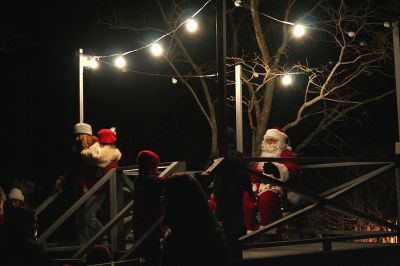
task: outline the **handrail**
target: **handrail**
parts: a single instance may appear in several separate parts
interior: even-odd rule
[[[123,209],[104,226],[103,225],[102,229],[98,232],[73,255],[73,258],[78,258],[85,252],[89,250],[96,240],[100,239],[104,234],[106,232],[118,222],[123,216],[133,205],[133,201],[130,201]]]
[[[332,196],[332,199],[337,196],[338,196],[351,189],[370,180],[379,174],[383,173],[385,171],[389,170],[389,166],[385,166],[381,168],[369,173],[363,175],[355,179],[342,184],[336,187],[323,192],[317,195],[321,197],[325,197]],[[299,216],[308,213],[320,205],[316,202],[286,216],[264,227],[244,236],[240,237],[238,241],[242,241],[255,236],[262,232],[268,231],[278,226],[286,223],[295,219]]]
[[[138,240],[134,242],[134,243],[124,255],[120,257],[122,258],[118,261],[127,259],[132,252],[148,237],[151,233],[161,225],[164,217],[162,216],[161,216],[152,224]]]
[[[377,174],[382,173],[395,167],[395,163],[391,163],[382,167],[379,169],[375,170],[373,174],[370,173],[363,176],[363,180],[360,179],[359,182],[354,182],[347,187],[335,192],[328,196],[324,197],[325,193],[322,195],[315,195],[311,193],[300,190],[289,184],[264,174],[253,171],[242,167],[243,166],[237,165],[238,171],[244,173],[256,176],[273,184],[278,185],[286,189],[302,195],[303,196],[315,202],[314,207],[320,206],[332,209],[345,214],[357,217],[364,220],[371,221],[375,223],[392,229],[398,231],[400,230],[399,226],[395,224],[387,222],[378,218],[363,213],[344,206],[339,205],[338,203],[332,202],[332,199],[353,188],[363,183],[367,180],[376,176]],[[277,226],[278,220],[265,227],[238,239],[241,241],[253,237],[258,234],[264,231],[267,231]]]
[[[74,203],[62,216],[57,219],[55,223],[54,223],[42,234],[40,236],[37,240],[38,244],[43,244],[46,239],[63,223],[67,219],[87,200],[101,187],[110,179],[112,175],[115,175],[116,171],[117,170],[113,169],[108,172],[92,187],[85,193],[81,196],[79,200]]]
[[[112,206],[110,206],[111,220],[96,233],[85,245],[80,247],[78,251],[74,254],[74,258],[78,258],[85,252],[93,246],[95,241],[111,230],[111,252],[116,251],[117,237],[118,231],[115,227],[118,223],[133,205],[133,201],[131,201],[119,211],[117,211],[117,206],[118,202],[117,195],[117,174],[123,174],[124,170],[129,169],[126,167],[120,167],[111,170],[107,173],[92,187],[84,194],[40,236],[38,240],[37,239],[38,244],[42,244],[46,242],[47,238],[55,232],[59,227],[67,219],[99,189],[107,182],[110,181],[110,202]],[[170,175],[177,171],[184,171],[186,168],[186,162],[173,162],[171,163],[161,163],[161,169],[166,168],[162,171],[164,175]],[[52,203],[59,194],[59,193],[52,195],[39,206],[39,213],[43,211],[46,207]],[[123,184],[127,185],[130,190],[134,190],[133,184],[126,175],[122,175],[125,177],[119,180],[121,180]],[[133,245],[137,247],[144,240],[139,241]],[[155,230],[151,228],[148,230]]]
[[[383,231],[381,232],[375,231],[373,232],[357,234],[354,234],[350,236],[342,236],[328,237],[308,239],[296,240],[271,242],[242,244],[242,249],[258,248],[263,247],[290,246],[288,245],[306,244],[324,242],[334,242],[352,240],[358,239],[377,238],[394,236],[398,235],[396,231]]]
[[[385,164],[399,161],[400,158],[396,157],[364,157],[366,158],[358,157],[300,157],[243,157],[230,157],[229,159],[234,161],[249,162],[285,162],[287,161],[301,163],[323,163],[328,162],[332,163],[349,162],[372,162],[376,163]]]

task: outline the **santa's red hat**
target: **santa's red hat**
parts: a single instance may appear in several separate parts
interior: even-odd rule
[[[275,139],[280,140],[284,143],[286,142],[288,137],[282,128],[277,127],[273,127],[273,128],[267,130],[264,136],[264,140],[271,138]]]
[[[112,129],[102,129],[97,132],[97,133],[99,140],[100,143],[110,144],[114,144],[116,142],[117,138],[115,128],[110,128]]]

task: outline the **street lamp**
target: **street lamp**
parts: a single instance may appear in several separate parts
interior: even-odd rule
[[[79,49],[79,122],[82,123],[84,122],[84,111],[83,96],[84,98],[83,89],[83,72],[84,68],[89,68],[96,69],[98,66],[97,58],[83,54],[83,49]]]

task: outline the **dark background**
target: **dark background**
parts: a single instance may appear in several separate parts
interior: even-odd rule
[[[7,189],[15,179],[28,179],[46,188],[63,172],[71,147],[73,125],[79,121],[78,90],[78,59],[75,55],[80,47],[86,52],[103,55],[130,50],[142,45],[132,42],[129,33],[112,31],[105,26],[95,23],[96,13],[92,5],[78,1],[56,1],[52,3],[17,1],[5,1],[1,9],[4,41],[6,47],[16,48],[0,52],[2,69],[1,87],[2,141],[5,155],[2,168],[1,183]],[[102,64],[99,70],[84,72],[85,112],[85,122],[92,124],[94,133],[102,128],[117,127],[118,145],[123,155],[120,165],[133,165],[136,153],[142,149],[150,149],[159,153],[163,161],[187,160],[189,169],[200,170],[208,162],[210,147],[210,132],[206,122],[189,93],[180,84],[172,85],[170,77],[160,77],[120,71]],[[334,125],[331,130],[342,136],[349,145],[338,151],[336,144],[313,146],[303,152],[301,156],[337,156],[394,155],[394,143],[397,138],[396,102],[394,94],[382,101],[370,104],[356,114],[357,120],[343,121]],[[295,87],[285,90],[278,90],[273,108],[270,126],[282,125],[294,118],[293,110],[302,98],[300,88]],[[129,64],[133,69],[153,73],[172,73],[170,69],[152,58],[145,52],[138,52]],[[306,135],[310,127],[306,123],[289,132],[292,145],[296,146]],[[394,87],[394,79],[376,79],[372,77],[360,86],[380,87],[384,90]],[[207,50],[214,49],[215,42],[214,29],[208,29],[212,37],[200,41]],[[234,127],[234,110],[228,107],[228,124]],[[134,9],[147,8],[146,1],[134,1]],[[8,41],[9,32],[16,33],[12,41]]]

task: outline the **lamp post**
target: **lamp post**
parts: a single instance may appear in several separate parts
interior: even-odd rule
[[[400,156],[400,51],[399,36],[399,32],[398,21],[392,23],[393,45],[394,56],[395,70],[396,94],[397,101],[397,108],[398,130],[398,140],[395,144],[395,152],[396,156]],[[397,206],[397,217],[399,223],[400,221],[400,168],[398,165],[395,172],[396,178]],[[399,242],[399,235],[398,240]]]
[[[236,143],[237,149],[238,151],[243,153],[243,129],[242,108],[242,85],[241,81],[242,71],[242,67],[240,64],[235,66],[235,93],[236,125]]]
[[[96,58],[83,54],[83,49],[79,49],[79,122],[82,123],[84,122],[84,105],[83,100],[84,102],[83,83],[83,71],[85,67],[93,69],[97,68],[98,64]]]
[[[79,122],[82,123],[84,122],[84,118],[83,101],[83,70],[86,59],[83,55],[83,49],[79,49]]]

